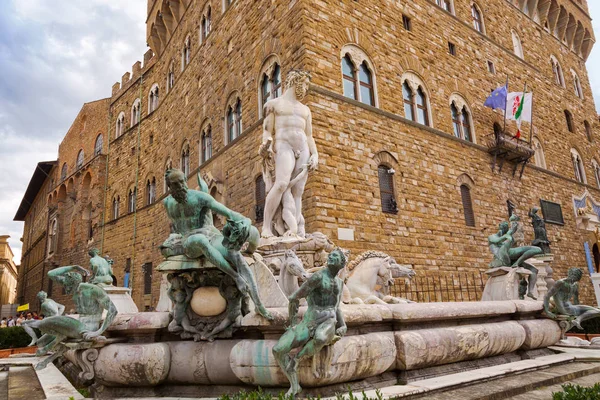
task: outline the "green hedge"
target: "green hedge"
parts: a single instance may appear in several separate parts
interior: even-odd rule
[[[596,400],[600,399],[600,383],[596,383],[593,387],[583,387],[579,385],[568,384],[562,385],[563,392],[553,393],[553,400]]]
[[[25,347],[31,342],[31,337],[27,334],[23,328],[19,326],[14,327],[0,328],[0,349],[18,348]]]

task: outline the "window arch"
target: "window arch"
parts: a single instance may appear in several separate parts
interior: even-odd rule
[[[376,84],[376,78],[373,65],[366,53],[361,49],[354,45],[349,44],[342,47],[341,59],[341,63],[343,87],[344,96],[361,102],[371,106],[377,107]]]
[[[452,14],[454,14],[454,10],[451,0],[435,0],[435,3],[440,7],[446,11]]]
[[[262,175],[259,175],[255,180],[255,222],[262,222],[264,215],[264,210],[266,195],[266,188],[264,180]]]
[[[181,155],[181,160],[180,164],[181,170],[186,178],[189,176],[190,170],[190,153],[189,144],[186,143],[183,147]]]
[[[84,153],[83,149],[79,149],[81,150],[78,153],[76,163],[76,168],[77,170],[81,169],[84,163]]]
[[[594,158],[592,161],[592,166],[594,173],[594,175],[596,182],[597,187],[600,188],[600,166],[596,160]]]
[[[141,101],[138,97],[134,102],[131,109],[131,127],[133,127],[134,126],[140,122],[141,112]]]
[[[146,205],[149,205],[154,203],[156,198],[156,181],[155,177],[151,177],[153,178],[147,180],[146,185]]]
[[[382,164],[378,165],[378,174],[380,194],[381,200],[382,212],[387,213],[396,214],[398,211],[394,188],[394,182],[393,177],[395,173],[394,169]]]
[[[115,138],[119,137],[123,134],[124,130],[125,118],[125,113],[121,112],[118,116],[116,121]]]
[[[584,122],[584,127],[586,132],[586,136],[588,140],[588,141],[592,142],[593,141],[593,137],[592,130],[590,123],[586,120]]]
[[[432,126],[430,122],[431,120],[429,101],[429,97],[422,81],[416,74],[407,71],[402,78],[402,89],[404,106],[405,118],[427,126]]]
[[[112,206],[112,219],[115,220],[119,217],[119,208],[120,198],[119,196],[115,196],[113,199]]]
[[[556,84],[562,87],[565,87],[564,75],[560,64],[556,58],[557,57],[551,56],[551,61],[553,72],[554,77]]]
[[[573,119],[571,112],[568,110],[564,110],[565,119],[568,131],[572,133],[576,132],[575,131]]]
[[[103,135],[101,134],[99,134],[96,139],[94,147],[94,156],[96,156],[102,153],[103,147]]]
[[[184,43],[181,55],[181,70],[183,71],[185,68],[189,63],[191,59],[191,37],[188,35],[185,40]]]
[[[541,143],[538,138],[533,137],[532,141],[532,145],[534,152],[535,150],[534,158],[534,162],[536,166],[546,169],[546,164],[544,151]]]
[[[227,143],[230,143],[240,136],[242,132],[242,103],[240,98],[232,96],[231,100],[235,101],[230,101],[227,107],[226,112],[225,122],[227,139]]]
[[[136,203],[137,191],[135,187],[129,190],[128,195],[128,213],[132,213],[136,211]]]
[[[454,136],[470,142],[475,142],[474,131],[471,111],[463,97],[456,94],[453,94],[450,99],[450,108],[451,112]]]
[[[62,167],[61,170],[61,181],[64,181],[66,179],[67,175],[67,171],[68,167],[66,162],[64,162]]]
[[[522,44],[521,40],[517,33],[513,30],[512,32],[511,30],[514,53],[518,58],[524,59],[524,56]]]
[[[259,96],[260,100],[260,115],[262,115],[264,106],[268,100],[269,101],[282,95],[282,91],[281,68],[276,57],[272,56],[266,62],[261,73],[260,88]]]
[[[153,84],[150,90],[148,98],[148,113],[151,113],[157,109],[159,102],[159,86],[156,82],[155,84]]]
[[[210,5],[209,5],[205,14],[203,15],[201,23],[201,43],[204,42],[210,33],[212,28],[211,13],[211,9]]]
[[[575,149],[571,149],[571,154],[575,176],[576,180],[581,183],[587,183],[584,165],[583,161],[579,153]]]
[[[471,9],[472,21],[474,28],[479,32],[483,34],[485,34],[485,29],[483,15],[478,5],[474,3],[471,4]]]
[[[210,123],[202,130],[201,139],[201,163],[208,161],[212,156],[212,150],[213,152],[212,143],[212,129]]]
[[[585,98],[584,97],[580,79],[575,71],[571,70],[571,73],[573,77],[574,92],[577,97],[581,99]]]

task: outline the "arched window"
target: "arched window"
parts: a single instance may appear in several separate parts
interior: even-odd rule
[[[181,70],[183,71],[185,67],[189,64],[191,57],[191,39],[189,35],[185,40],[184,45],[182,51]]]
[[[163,193],[168,193],[170,190],[167,184],[166,174],[171,168],[172,170],[172,162],[173,161],[169,160],[166,162],[165,169],[165,173],[163,176]]]
[[[132,213],[136,211],[136,188],[133,188],[129,190],[128,197],[128,213]]]
[[[574,87],[574,92],[576,96],[582,99],[584,98],[580,80],[577,74],[573,71],[572,71]]]
[[[158,84],[155,83],[151,88],[149,93],[148,108],[148,113],[150,113],[156,110],[158,106],[159,102],[159,88]]]
[[[576,180],[581,183],[587,183],[587,182],[584,165],[583,161],[581,157],[578,152],[574,149],[571,149],[571,154]]]
[[[234,140],[241,135],[242,129],[242,106],[241,99],[237,98],[236,102],[234,104],[230,104],[227,109],[226,120],[227,141],[230,143]]]
[[[123,133],[124,132],[125,114],[126,113],[122,112],[118,115],[116,122],[115,137],[116,138],[120,137]]]
[[[596,160],[594,158],[592,161],[592,165],[596,182],[598,188],[600,188],[600,166]]]
[[[408,72],[403,75],[402,80],[402,87],[404,108],[405,118],[427,126],[431,126],[430,122],[429,103],[427,93],[421,80],[413,72]]]
[[[421,86],[417,89],[416,96],[417,120],[420,123],[424,125],[429,125],[427,103],[426,96]]]
[[[201,142],[201,148],[202,146],[201,155],[201,163],[208,161],[212,156],[212,130],[210,124],[202,131]]]
[[[103,147],[103,138],[102,134],[99,134],[96,139],[94,149],[94,156],[96,156],[102,153]]]
[[[462,184],[460,187],[461,196],[464,214],[465,222],[466,226],[474,227],[476,226],[474,212],[470,190],[470,189],[466,184]]]
[[[131,127],[135,126],[136,124],[140,122],[141,110],[141,101],[138,97],[134,102],[132,106],[131,113]]]
[[[561,66],[557,59],[553,56],[552,55],[551,60],[553,71],[553,73],[556,84],[560,86],[565,87],[563,71]]]
[[[532,143],[533,150],[535,151],[534,158],[535,165],[541,168],[546,168],[546,164],[544,151],[540,141],[536,138],[533,138]]]
[[[117,219],[119,216],[119,208],[120,198],[119,196],[115,196],[113,199],[112,206],[112,214],[113,220]]]
[[[76,163],[76,169],[78,170],[82,168],[84,161],[84,151],[81,149],[78,153]]]
[[[365,60],[364,62],[360,64],[359,69],[360,98],[360,101],[368,105],[373,106],[375,105],[374,91],[372,74]]]
[[[584,123],[585,130],[586,132],[586,136],[588,140],[588,141],[592,142],[593,140],[592,130],[591,126],[587,120],[585,120]]]
[[[482,13],[477,5],[473,3],[471,7],[472,17],[473,21],[473,25],[476,30],[481,33],[485,33],[484,29],[484,25]]]
[[[396,214],[398,211],[397,203],[395,198],[393,177],[395,172],[393,169],[384,165],[378,165],[378,171],[379,185],[382,209],[383,213],[389,213]]]
[[[181,169],[187,179],[188,175],[189,177],[190,169],[190,154],[189,145],[185,145],[182,151],[181,156]]]
[[[282,92],[281,69],[278,63],[275,63],[270,70],[265,72],[262,76],[261,87],[261,105],[263,108],[267,101],[281,96]]]
[[[256,178],[255,183],[255,203],[256,201],[255,210],[255,222],[262,222],[264,215],[264,210],[266,195],[265,183],[262,174]]]
[[[513,44],[514,52],[515,55],[522,59],[524,59],[524,55],[523,50],[522,43],[518,35],[515,31],[512,31],[512,40]]]
[[[64,163],[61,169],[61,181],[64,181],[66,179],[67,175],[67,163]]]
[[[356,100],[357,98],[357,87],[355,77],[355,67],[351,60],[349,55],[347,53],[342,59],[343,86],[344,90],[344,96]]]
[[[201,29],[201,42],[204,42],[210,33],[211,29],[211,7],[209,6],[205,15],[204,14],[202,18]]]
[[[466,104],[457,104],[457,101],[452,101],[451,106],[451,113],[453,125],[453,131],[455,136],[470,142],[473,142],[473,130],[472,125],[471,116]]]
[[[52,254],[56,252],[58,239],[57,234],[57,218],[53,219],[50,225],[50,233],[49,238],[48,255]]]
[[[569,110],[564,110],[564,113],[568,131],[573,133],[575,132],[573,119],[572,115]]]
[[[450,0],[435,0],[437,5],[442,8],[446,11],[453,14],[454,13],[452,7]]]
[[[406,81],[402,84],[403,95],[404,109],[405,117],[410,120],[414,121],[415,119],[414,105],[413,98],[414,98],[412,90]]]
[[[154,203],[156,198],[156,179],[153,177],[152,179],[148,179],[146,185],[146,205],[149,205]]]

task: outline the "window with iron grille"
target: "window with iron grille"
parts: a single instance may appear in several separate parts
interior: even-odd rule
[[[266,196],[265,183],[262,174],[256,178],[255,185],[255,199],[256,203],[255,208],[255,222],[262,222],[264,215],[264,209]]]
[[[560,225],[564,225],[564,220],[561,205],[559,204],[543,200],[540,200],[541,207],[543,216],[546,223]]]
[[[465,222],[466,226],[475,227],[475,219],[470,190],[470,188],[466,185],[462,185],[460,186]]]
[[[143,265],[144,283],[144,294],[146,295],[151,294],[152,288],[152,263],[146,263]]]
[[[398,212],[397,203],[395,198],[393,178],[394,170],[384,165],[380,165],[378,168],[378,172],[380,193],[381,198],[382,210],[385,213],[390,213],[395,214]]]

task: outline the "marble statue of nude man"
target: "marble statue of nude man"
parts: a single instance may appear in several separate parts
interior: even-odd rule
[[[191,259],[196,259],[203,256],[216,267],[233,279],[239,291],[245,295],[249,295],[255,306],[258,313],[268,319],[273,318],[263,305],[259,296],[256,282],[251,269],[239,251],[245,241],[254,242],[248,238],[255,235],[258,242],[258,231],[251,223],[249,219],[219,203],[207,192],[188,189],[184,174],[180,170],[172,169],[167,171],[165,178],[171,193],[163,202],[171,223],[171,236],[161,247],[165,256],[173,236],[180,236],[185,256]],[[227,217],[227,236],[215,228],[212,222],[212,212]],[[230,241],[233,231],[231,226],[235,226],[236,240]]]
[[[312,133],[312,117],[310,109],[300,102],[305,96],[309,88],[310,74],[305,71],[293,70],[288,73],[285,84],[285,91],[281,97],[268,101],[264,107],[263,141],[259,153],[263,158],[263,176],[267,193],[264,210],[262,237],[266,238],[276,236],[305,236],[304,219],[302,213],[302,196],[308,175],[301,172],[306,167],[314,171],[318,165],[318,155],[316,145]],[[283,206],[282,199],[284,195],[289,189],[295,203],[295,216],[284,221],[281,215]],[[301,178],[290,184],[300,174]]]
[[[343,288],[343,280],[336,275],[345,267],[346,259],[341,249],[335,249],[329,255],[327,262],[327,267],[315,273],[295,292],[289,298],[289,314],[290,326],[279,340],[273,349],[274,356],[292,386],[286,396],[296,396],[302,389],[299,384],[298,375],[298,367],[301,360],[316,355],[326,346],[334,344],[346,333],[347,327],[340,307]],[[297,315],[301,298],[307,298],[308,307],[302,319],[298,324]],[[295,355],[289,354],[295,349],[300,349]]]
[[[547,293],[544,299],[544,306],[545,314],[550,318],[556,318],[557,314],[575,318],[571,321],[578,329],[582,329],[581,323],[586,320],[600,317],[600,309],[591,306],[583,305],[579,305],[579,290],[578,283],[581,279],[584,273],[578,268],[570,268],[568,272],[567,278],[558,280],[552,288]],[[554,305],[552,308],[549,300],[553,299]]]

